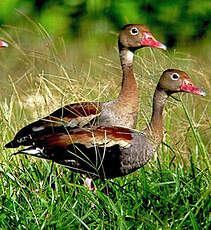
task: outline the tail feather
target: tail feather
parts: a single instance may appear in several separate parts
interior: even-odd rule
[[[16,141],[14,140],[10,142],[5,145],[6,148],[16,148],[20,146],[20,144]]]
[[[29,146],[33,144],[32,138],[29,136],[25,136],[21,137],[21,138],[16,135],[14,139],[5,145],[6,148],[16,148],[22,145],[25,146]]]

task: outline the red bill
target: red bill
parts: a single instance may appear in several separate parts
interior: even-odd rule
[[[143,34],[143,38],[141,44],[143,46],[147,46],[149,47],[162,49],[167,50],[167,47],[163,44],[155,39],[152,35],[152,34],[148,32],[144,32]]]
[[[194,85],[191,81],[190,79],[184,79],[183,83],[181,87],[181,90],[185,92],[192,93],[192,94],[206,96],[206,92],[204,91],[203,91],[195,86]]]
[[[8,43],[4,42],[5,41],[0,41],[0,47],[8,47]]]

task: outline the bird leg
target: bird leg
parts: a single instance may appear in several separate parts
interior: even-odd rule
[[[91,191],[93,191],[96,195],[96,189],[93,184],[92,181],[92,179],[88,177],[86,177],[83,185],[86,187]],[[94,210],[96,206],[95,205],[92,201],[91,204],[91,206]]]
[[[90,191],[94,191],[95,194],[96,192],[96,190],[92,182],[92,179],[88,177],[87,176],[84,182],[84,186],[88,188],[89,188]]]

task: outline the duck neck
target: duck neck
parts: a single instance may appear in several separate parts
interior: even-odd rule
[[[136,108],[137,111],[138,109],[138,90],[137,85],[134,74],[133,69],[133,59],[134,53],[128,49],[121,48],[119,49],[120,55],[120,59],[123,72],[122,86],[118,99],[117,98],[118,103],[122,103],[121,102],[124,104],[127,103],[127,107],[132,106],[130,107]]]
[[[163,90],[158,87],[160,86],[158,86],[155,91],[153,99],[153,108],[151,120],[147,129],[158,142],[161,142],[163,135],[163,120],[162,118],[164,106],[168,97],[168,94]]]

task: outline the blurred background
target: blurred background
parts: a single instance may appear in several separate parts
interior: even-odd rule
[[[208,0],[185,0],[160,0],[159,2],[155,0],[144,0],[140,1],[134,0],[108,0],[106,1],[98,0],[15,0],[1,0],[0,5],[0,25],[8,24],[22,27],[25,23],[22,15],[15,10],[16,9],[28,16],[33,18],[34,22],[40,23],[50,34],[57,37],[60,36],[69,39],[81,37],[85,39],[92,34],[94,34],[98,42],[106,39],[106,33],[110,30],[119,31],[124,24],[131,23],[141,23],[147,25],[166,42],[166,45],[170,48],[177,46],[188,47],[198,44],[208,45],[211,35],[211,2]]]

